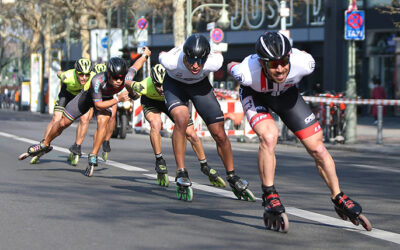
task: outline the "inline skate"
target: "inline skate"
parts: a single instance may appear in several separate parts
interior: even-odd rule
[[[352,200],[346,195],[342,192],[341,192],[333,199],[332,200],[335,206],[334,205],[335,210],[339,217],[345,220],[349,219],[353,224],[357,226],[361,223],[361,224],[367,231],[371,231],[372,230],[372,226],[368,219],[362,214],[362,208],[356,201]]]
[[[187,201],[192,201],[193,197],[193,191],[192,186],[191,188],[192,183],[189,178],[187,170],[185,168],[178,170],[177,169],[177,174],[175,180],[177,185],[176,190],[177,199]]]
[[[89,154],[88,157],[88,166],[85,171],[85,175],[89,177],[93,176],[94,168],[98,166],[98,159],[97,155],[93,154]]]
[[[75,143],[69,148],[70,152],[68,159],[69,163],[70,161],[72,166],[76,166],[78,164],[80,156],[82,155],[81,150],[81,145],[78,145]]]
[[[170,186],[169,185],[169,181],[168,172],[165,160],[162,158],[157,158],[156,161],[155,166],[155,170],[157,174],[157,181],[158,185],[166,187]]]
[[[273,186],[268,188],[263,186],[263,193],[262,198],[263,202],[262,204],[264,207],[264,212],[263,217],[264,223],[267,229],[271,229],[276,231],[280,231],[286,233],[289,231],[289,221],[287,216],[285,212],[285,208],[281,202],[278,194]]]
[[[49,145],[50,146],[45,146],[43,143],[44,140],[42,140],[39,144],[35,144],[30,146],[26,152],[22,154],[18,157],[19,160],[23,160],[30,156],[32,157],[36,157],[34,163],[32,163],[33,159],[31,160],[31,164],[36,164],[40,157],[49,152],[53,149],[53,147]]]
[[[203,174],[204,173],[208,177],[211,184],[212,185],[217,187],[221,187],[225,188],[226,187],[226,183],[224,181],[219,175],[217,171],[205,164],[201,164],[200,168]]]
[[[103,151],[102,155],[102,159],[106,162],[108,158],[108,153],[111,152],[110,142],[109,140],[105,140],[102,145]]]
[[[232,189],[232,190],[236,197],[240,200],[242,199],[246,201],[254,201],[256,200],[254,195],[248,188],[248,183],[246,180],[242,179],[234,173],[230,173],[226,177],[229,184]]]

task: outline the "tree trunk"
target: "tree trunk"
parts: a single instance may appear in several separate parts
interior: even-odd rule
[[[90,59],[90,50],[89,52],[90,46],[90,33],[88,29],[88,24],[89,16],[87,15],[82,15],[79,21],[81,29],[80,30],[80,35],[82,46],[82,57],[85,58]]]
[[[180,46],[185,40],[185,15],[184,6],[185,0],[174,0],[173,2],[174,14],[173,19],[174,17],[174,27],[173,31],[174,35],[174,45],[176,46]]]

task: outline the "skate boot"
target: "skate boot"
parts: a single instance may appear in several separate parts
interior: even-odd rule
[[[94,168],[98,166],[98,160],[97,155],[93,154],[89,154],[88,157],[88,166],[85,171],[85,175],[89,177],[93,176]]]
[[[156,161],[155,171],[157,172],[157,183],[161,186],[168,187],[169,185],[169,181],[168,172],[165,160],[162,158],[157,158]]]
[[[212,185],[217,187],[221,187],[225,188],[226,186],[225,182],[224,181],[219,175],[217,171],[207,165],[200,164],[202,165],[200,167],[202,172],[208,177],[211,184]]]
[[[175,180],[177,185],[176,190],[177,199],[187,201],[192,201],[193,197],[193,191],[191,186],[192,184],[189,178],[187,170],[184,168],[179,170],[178,169],[177,174]]]
[[[110,141],[106,140],[103,142],[102,149],[103,147],[102,159],[106,162],[108,158],[108,153],[111,152]]]
[[[242,199],[246,201],[252,201],[254,202],[256,200],[254,195],[248,188],[248,183],[246,180],[242,179],[238,176],[233,173],[227,175],[227,180],[231,187],[233,192],[238,199],[240,200]]]
[[[372,230],[372,226],[368,219],[362,214],[362,209],[361,207],[356,201],[352,200],[342,192],[341,192],[333,199],[332,200],[335,206],[335,210],[339,217],[346,221],[348,217],[349,219],[353,224],[357,226],[361,223],[361,224],[367,231],[371,231]]]
[[[26,153],[21,154],[18,158],[19,160],[23,160],[30,156],[33,157],[38,156],[37,160],[43,155],[49,152],[53,149],[53,147],[49,145],[50,146],[45,146],[43,143],[44,140],[42,140],[39,144],[31,145],[28,149]]]
[[[289,221],[287,216],[285,212],[285,209],[281,202],[278,194],[274,188],[270,188],[268,189],[263,187],[263,192],[264,192],[262,196],[263,202],[262,204],[265,208],[263,216],[264,222],[267,229],[271,229],[276,231],[280,231],[286,233],[289,231]]]
[[[81,145],[78,145],[75,143],[69,148],[70,152],[68,159],[68,161],[70,161],[72,166],[76,166],[78,164],[80,156],[82,155],[81,150]]]

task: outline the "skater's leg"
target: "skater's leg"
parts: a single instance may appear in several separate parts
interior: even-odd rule
[[[93,143],[93,147],[91,153],[92,154],[97,155],[104,140],[106,134],[107,128],[107,124],[110,118],[110,116],[111,114],[106,111],[102,111],[104,112],[99,112],[99,114],[97,116],[97,129],[95,133],[95,138]]]
[[[73,122],[74,121],[69,120],[64,114],[61,119],[53,125],[49,133],[45,138],[43,142],[43,143],[45,146],[49,146],[51,142],[63,132],[63,130],[70,126]]]
[[[115,129],[116,121],[117,105],[113,105],[115,106],[112,106],[112,113],[110,118],[107,124],[107,126],[105,138],[103,142],[103,150],[102,157],[104,161],[107,161],[108,157],[108,153],[111,152],[110,141],[111,138],[114,130]]]
[[[261,181],[264,186],[270,186],[274,185],[274,180],[276,164],[275,150],[277,142],[279,132],[275,122],[273,119],[266,119],[257,123],[255,127],[253,128],[257,135],[260,141],[259,149],[258,154],[258,165],[260,177]]]
[[[221,187],[225,187],[226,185],[222,178],[219,176],[217,171],[216,170],[209,167],[207,161],[202,143],[200,139],[197,135],[193,128],[193,124],[189,124],[191,125],[187,127],[186,134],[186,136],[190,143],[191,143],[193,150],[195,153],[200,163],[201,170],[204,174],[208,176],[211,184],[214,186]]]
[[[184,106],[179,106],[172,109],[170,113],[175,123],[172,139],[175,158],[178,170],[184,168],[185,168],[185,164],[184,159],[185,161],[186,143],[186,132],[187,126],[189,119],[189,112],[188,107]]]
[[[63,115],[62,111],[56,110],[54,110],[54,113],[51,121],[48,125],[47,127],[43,138],[46,138],[50,132],[51,129],[54,124],[60,120],[61,120],[61,119]]]
[[[232,171],[234,170],[233,159],[231,144],[226,134],[223,126],[225,122],[217,122],[212,124],[208,125],[208,128],[212,136],[216,142],[218,155],[219,155],[227,172]]]
[[[161,117],[160,113],[158,113],[148,112],[145,116],[146,120],[150,123],[150,140],[153,150],[154,154],[157,155],[161,153],[162,152],[161,145],[161,133],[160,135],[162,124]]]
[[[93,115],[93,108],[91,108],[90,110],[80,117],[80,121],[77,127],[76,134],[76,138],[75,143],[78,145],[82,145],[84,139],[87,133],[90,121]]]
[[[318,133],[311,136],[301,141],[305,147],[310,155],[314,158],[316,165],[320,175],[323,179],[327,185],[331,192],[332,198],[333,199],[341,192],[340,190],[338,178],[336,172],[335,164],[330,154],[326,148],[323,143],[323,138],[322,131],[319,131]]]

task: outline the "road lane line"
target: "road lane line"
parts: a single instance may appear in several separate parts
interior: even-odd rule
[[[369,232],[365,231],[361,226],[354,226],[351,222],[312,212],[300,209],[293,207],[286,207],[286,212],[291,215],[303,218],[307,220],[315,221],[319,223],[337,227],[350,231],[355,232],[378,239],[392,242],[400,245],[400,234],[395,233],[374,228]],[[230,198],[237,199],[231,191],[229,191],[214,187],[200,184],[193,182],[192,186],[196,189],[215,194],[225,197]],[[147,170],[142,168],[108,160],[105,164],[119,168],[129,171],[136,172],[150,172]],[[2,132],[0,132],[0,136],[1,136],[28,143],[31,144],[37,143],[37,141]],[[69,154],[70,153],[68,149],[56,146],[53,146],[53,149],[57,151]],[[143,173],[142,175],[155,179],[156,179],[156,174],[151,174]],[[169,177],[170,183],[175,181],[173,177]],[[376,169],[371,166],[367,166],[373,169]],[[257,200],[261,200],[260,198],[256,198]],[[361,165],[364,167],[368,165]],[[380,167],[379,170],[383,170]]]

